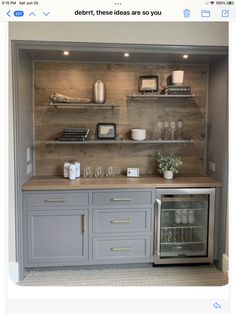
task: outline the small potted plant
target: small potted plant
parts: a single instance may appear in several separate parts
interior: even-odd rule
[[[156,159],[158,163],[158,169],[159,173],[164,174],[164,178],[167,179],[173,179],[173,174],[178,173],[178,169],[183,163],[180,157],[172,154],[170,154],[159,152],[157,157]]]

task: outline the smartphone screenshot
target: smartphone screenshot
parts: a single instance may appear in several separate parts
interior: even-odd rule
[[[62,2],[40,1],[0,1],[2,112],[1,116],[2,144],[1,162],[3,169],[1,196],[3,205],[1,223],[3,260],[2,275],[2,313],[77,313],[81,311],[88,313],[142,313],[146,311],[169,314],[208,313],[233,314],[234,262],[233,245],[235,216],[233,212],[234,188],[234,105],[236,9],[234,1],[151,1],[136,3],[132,1],[114,2],[110,1]]]

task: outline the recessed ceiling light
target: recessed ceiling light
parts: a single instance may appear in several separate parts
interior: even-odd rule
[[[129,57],[129,53],[127,51],[125,54],[124,52],[124,57]]]
[[[65,51],[64,50],[63,55],[68,56],[69,55],[69,51]]]
[[[188,54],[184,54],[182,57],[184,58],[182,59],[188,59],[189,58]]]

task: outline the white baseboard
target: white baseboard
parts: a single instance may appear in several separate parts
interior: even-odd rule
[[[225,254],[223,254],[222,257],[222,271],[223,273],[227,273],[229,269],[229,265],[228,256]]]
[[[8,265],[8,270],[9,274],[8,274],[12,280],[16,283],[20,282],[19,281],[19,267],[18,263],[14,262],[10,263]]]

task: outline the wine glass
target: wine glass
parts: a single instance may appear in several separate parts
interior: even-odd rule
[[[84,177],[92,177],[93,175],[91,167],[85,167],[83,173]]]
[[[177,139],[181,140],[182,136],[182,131],[183,123],[180,119],[177,123],[177,127],[176,131]]]
[[[106,176],[109,177],[114,177],[115,175],[115,168],[111,166],[109,166],[107,167]]]
[[[174,140],[174,134],[176,129],[176,125],[174,121],[171,121],[170,123],[171,135],[171,139]]]
[[[103,177],[104,176],[104,172],[102,167],[100,166],[99,166],[95,168],[95,174],[94,172],[95,176],[96,177]]]
[[[168,140],[169,138],[169,122],[165,121],[164,123],[163,121],[163,139]]]
[[[163,124],[163,122],[158,122],[157,125],[157,136],[158,140],[161,140],[162,138]]]

